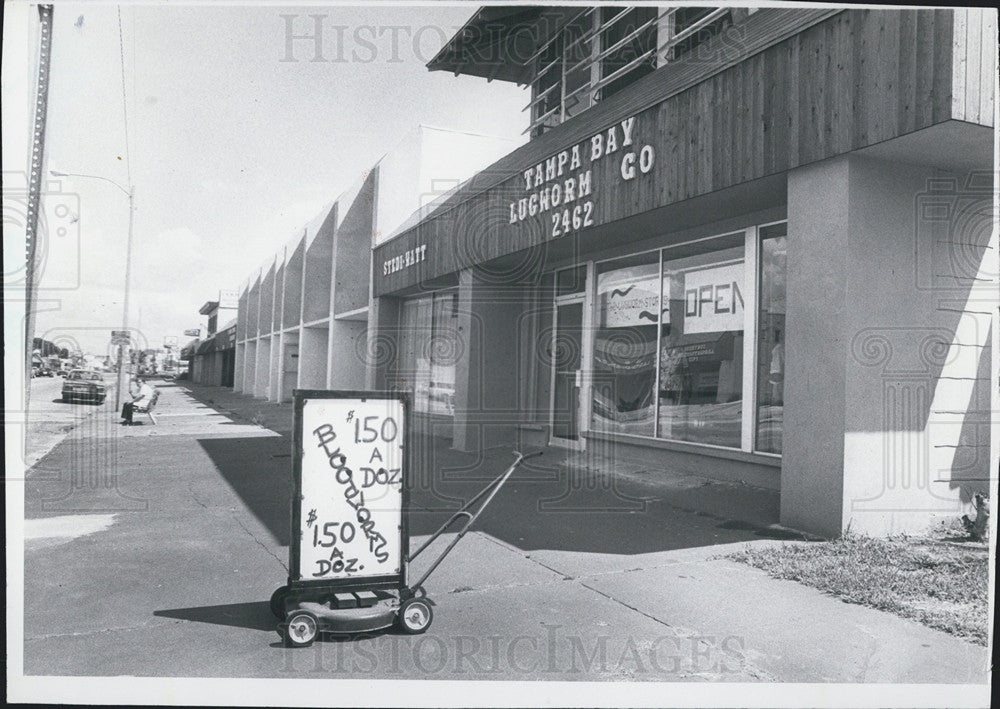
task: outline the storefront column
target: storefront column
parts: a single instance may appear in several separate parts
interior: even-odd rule
[[[246,343],[236,344],[233,363],[233,382],[232,387],[235,393],[242,393],[246,353],[245,355]]]
[[[255,371],[255,382],[253,392],[254,397],[259,398],[267,398],[268,390],[270,383],[271,361],[271,353],[272,347],[271,336],[264,336],[258,339],[257,354],[257,359]]]
[[[480,281],[470,268],[459,273],[458,351],[465,353],[457,358],[455,378],[455,412],[453,447],[461,451],[473,451],[503,446],[514,446],[517,440],[518,400],[519,317],[524,307],[523,292],[516,285],[495,285]]]
[[[989,186],[977,197],[968,176],[857,156],[845,156],[797,169],[788,175],[788,239],[786,371],[780,520],[786,525],[833,537],[849,530],[872,534],[924,531],[934,517],[954,519],[967,508],[974,492],[985,487],[990,455],[990,337],[995,283],[994,256],[989,247]]]
[[[259,341],[255,338],[246,342],[245,361],[243,379],[242,393],[253,397],[256,384],[256,369],[257,353]]]
[[[367,360],[365,349],[367,334],[367,325],[365,321],[334,320],[330,321],[329,336],[328,389],[356,390],[364,388],[367,380]]]
[[[400,299],[387,296],[373,298],[370,303],[366,335],[358,335],[365,338],[365,343],[355,341],[355,356],[363,357],[365,389],[383,390],[389,389],[392,382],[391,372],[395,364],[399,349]]]

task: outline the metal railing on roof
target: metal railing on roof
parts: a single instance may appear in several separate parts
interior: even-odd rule
[[[538,66],[531,81],[533,97],[523,110],[539,112],[532,117],[524,133],[534,132],[558,114],[559,122],[568,119],[567,110],[587,96],[592,103],[600,101],[602,88],[638,69],[644,64],[659,65],[671,61],[674,48],[727,15],[729,8],[716,8],[679,30],[674,32],[678,7],[672,7],[659,12],[604,48],[598,48],[606,42],[607,33],[639,8],[627,7],[601,23],[597,8],[591,8],[573,16],[531,56],[530,61],[537,62],[544,52],[560,39],[565,43],[552,59]],[[608,61],[632,43],[648,48],[619,67],[607,67]],[[576,37],[567,38],[575,23],[586,16],[591,18],[593,26]],[[574,62],[570,55],[571,50],[585,42],[592,42],[589,55]],[[589,72],[589,78],[580,85],[569,89],[566,78]],[[548,104],[554,95],[558,96],[557,106],[550,108]],[[552,70],[559,68],[559,75],[554,80],[548,76]],[[541,81],[545,77],[552,84],[542,87]]]

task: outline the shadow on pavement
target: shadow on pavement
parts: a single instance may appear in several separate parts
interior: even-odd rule
[[[280,437],[262,437],[210,438],[197,440],[229,485],[240,497],[246,506],[267,528],[280,545],[287,546],[289,542],[289,505],[291,490],[290,440],[284,436]]]
[[[695,487],[663,489],[632,484],[609,475],[602,477],[571,467],[560,453],[554,452],[529,469],[519,469],[472,527],[525,551],[542,549],[617,554],[637,554],[786,536],[768,528],[778,517],[776,496],[770,492],[708,481]],[[288,437],[209,438],[198,440],[228,484],[281,545],[289,544],[289,508],[292,468]],[[411,536],[430,534],[512,460],[508,453],[478,456],[435,448],[431,454],[417,457],[429,461],[411,473],[409,527]]]
[[[269,608],[268,602],[247,602],[241,603],[154,611],[153,616],[175,619],[265,631],[274,631],[277,625],[277,621]]]
[[[769,538],[788,538],[782,530],[768,529],[780,518],[778,493],[740,484],[716,482],[653,470],[643,482],[619,473],[614,464],[595,463],[588,467],[570,459],[565,451],[549,448],[544,455],[521,466],[473,527],[524,551],[544,549],[615,554],[638,554]],[[428,535],[513,461],[513,449],[497,449],[475,453],[456,452],[443,440],[416,436],[411,440],[412,464],[409,479],[410,501],[408,516],[410,536]],[[199,441],[228,483],[282,546],[289,543],[289,500],[292,471],[289,433],[278,431],[283,437],[206,438]],[[292,414],[288,405],[270,405],[217,388],[189,386],[186,392],[199,402],[240,418],[261,410],[274,422],[286,423]]]
[[[69,401],[60,397],[52,400],[52,403],[55,403],[67,405],[77,405],[100,406],[104,404],[106,400],[96,401],[79,398]]]

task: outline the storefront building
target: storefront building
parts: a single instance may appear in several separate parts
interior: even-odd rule
[[[192,381],[204,385],[234,387],[236,339],[236,317],[238,310],[238,295],[236,291],[221,290],[216,300],[208,301],[200,308],[199,313],[207,318],[207,325],[205,339],[199,340],[191,353],[190,373]]]
[[[936,518],[958,515],[997,468],[997,434],[989,412],[998,410],[996,352],[998,249],[993,202],[997,14],[991,10],[573,8],[485,7],[431,61],[429,68],[530,85],[530,141],[480,172],[373,249],[365,386],[413,390],[415,411],[457,450],[545,444],[642,461],[650,470],[737,480],[780,490],[782,524],[826,535],[920,531]]]
[[[445,195],[464,180],[515,147],[518,143],[496,137],[451,131],[420,125],[407,135],[342,194],[325,207],[307,224],[296,232],[247,279],[239,290],[236,327],[234,391],[277,402],[289,402],[295,389],[363,389],[369,364],[368,329],[372,246],[382,242],[405,220]]]
[[[234,387],[236,324],[234,319],[221,330],[200,341],[193,353],[191,363],[191,378],[195,383],[213,386]]]

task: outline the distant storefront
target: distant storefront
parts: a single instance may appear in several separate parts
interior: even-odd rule
[[[191,377],[194,382],[207,385],[232,387],[234,382],[236,325],[234,321],[222,330],[199,342],[192,356]]]

